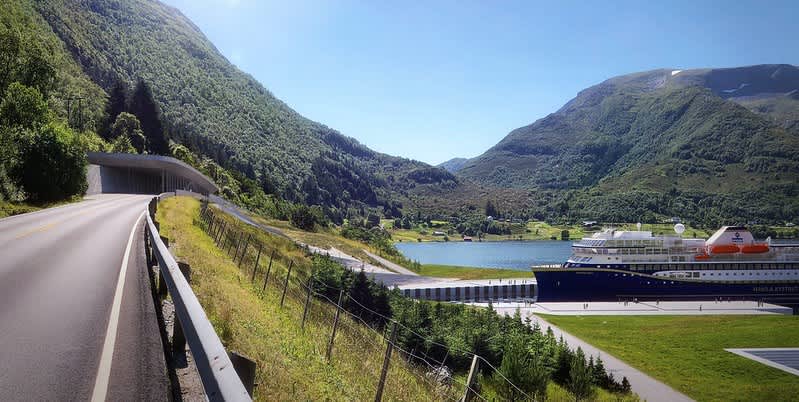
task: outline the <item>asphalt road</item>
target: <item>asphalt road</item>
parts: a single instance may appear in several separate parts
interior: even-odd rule
[[[89,197],[83,202],[0,220],[0,400],[7,401],[168,400],[169,388],[162,346],[148,279],[143,248],[144,211],[151,196],[106,194]]]

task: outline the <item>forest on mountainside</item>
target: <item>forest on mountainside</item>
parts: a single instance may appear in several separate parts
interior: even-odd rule
[[[680,216],[700,225],[717,226],[724,223],[746,223],[752,221],[776,223],[794,220],[799,212],[799,132],[791,131],[793,125],[785,99],[799,83],[799,69],[785,64],[736,68],[732,73],[701,70],[672,74],[672,70],[658,70],[616,77],[582,91],[558,111],[527,126],[515,130],[484,154],[465,162],[457,172],[458,177],[492,185],[518,189],[528,194],[527,214],[541,218],[566,220],[637,221],[650,222],[672,216]],[[763,91],[782,91],[786,94],[758,93],[755,85],[743,87],[761,98],[761,109],[750,110],[728,97],[722,98],[724,86],[710,78],[723,74],[729,82],[734,79],[758,81]],[[783,109],[772,111],[763,105],[782,105]],[[753,101],[745,100],[741,104],[749,105]],[[791,103],[797,112],[799,103]]]
[[[255,184],[265,193],[291,202],[320,206],[333,218],[355,214],[363,216],[371,210],[387,216],[400,214],[409,192],[418,186],[447,188],[458,184],[458,180],[446,171],[419,162],[377,153],[332,129],[301,116],[277,98],[258,82],[229,63],[193,24],[177,10],[158,2],[97,0],[86,2],[67,2],[43,0],[35,3],[37,8],[92,80],[111,94],[118,85],[146,82],[161,113],[166,138],[184,146],[194,155],[208,157],[224,169],[235,172]],[[235,201],[253,196],[237,192],[242,186],[234,186],[222,191]]]
[[[418,223],[433,220],[477,222],[487,201],[495,202],[505,218],[569,222],[582,220],[659,222],[676,215],[696,226],[714,227],[727,223],[781,223],[794,221],[799,210],[799,133],[795,132],[799,101],[792,86],[799,82],[796,67],[785,65],[683,71],[659,70],[616,77],[582,91],[557,112],[513,132],[482,156],[445,165],[457,174],[416,161],[378,153],[328,127],[299,115],[254,79],[228,62],[192,23],[176,9],[155,1],[92,0],[85,2],[14,0],[0,11],[6,71],[2,83],[3,98],[14,81],[19,81],[8,104],[33,87],[47,104],[37,128],[56,122],[69,132],[58,138],[75,138],[84,149],[176,155],[217,180],[225,197],[266,216],[297,221],[306,227],[368,217],[408,218]],[[2,161],[3,199],[63,198],[80,193],[79,187],[40,197],[30,184],[22,184],[24,147],[39,129],[31,126],[13,128],[7,119],[1,140],[10,145]],[[739,97],[728,86],[745,88]],[[752,85],[740,87],[739,80],[752,81]],[[44,84],[32,82],[50,74]]]

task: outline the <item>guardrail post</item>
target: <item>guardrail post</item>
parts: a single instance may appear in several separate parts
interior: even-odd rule
[[[266,291],[265,290],[267,286],[270,273],[274,256],[275,252],[275,250],[273,250],[271,254],[268,266],[268,268],[266,272],[263,286],[262,291]]]
[[[254,281],[258,267],[261,253],[262,251],[262,245],[259,245],[259,247],[257,255],[253,269],[251,279],[251,283],[254,283]]]
[[[391,356],[397,334],[396,335],[397,329],[396,322],[393,322],[392,327],[391,335],[391,339],[388,343],[386,349],[385,355],[377,390],[375,398],[375,402],[381,402],[387,374],[389,366]]]
[[[145,227],[144,234],[144,243],[146,263],[148,269],[152,267],[153,264],[151,263],[153,259],[152,250],[151,251],[150,240],[149,235],[147,227]]]
[[[250,396],[252,397],[255,384],[256,372],[257,365],[256,362],[246,357],[235,352],[231,351],[228,355],[233,365],[234,369],[241,380]]]
[[[477,354],[474,354],[469,373],[467,379],[466,383],[466,387],[463,398],[462,397],[462,402],[470,402],[477,394],[472,388],[473,384],[474,384],[477,373],[479,363]]]
[[[330,363],[334,341],[337,329],[343,295],[344,294],[343,290],[340,290],[338,301],[336,305],[336,309],[332,331],[330,339],[326,353],[326,360]]]
[[[182,325],[177,315],[175,315],[174,318],[173,330],[172,351],[173,355],[185,352],[186,340]],[[179,262],[177,263],[181,272],[188,283],[191,283],[191,269],[189,264],[184,262]]]
[[[290,266],[289,264],[287,275],[284,283],[284,287],[281,298],[280,305],[281,309],[283,306],[285,297],[290,277],[291,272],[293,265],[293,260],[290,260]]]
[[[159,267],[159,275],[158,294],[161,299],[165,299],[168,293],[167,286],[163,275],[163,271],[161,271],[167,267]],[[169,239],[163,236],[159,237],[167,248],[169,247]]]
[[[311,298],[312,288],[312,282],[313,278],[311,275],[308,280],[307,289],[307,293],[304,307],[302,319],[301,324],[301,328],[304,332],[304,324],[305,324],[308,311]]]

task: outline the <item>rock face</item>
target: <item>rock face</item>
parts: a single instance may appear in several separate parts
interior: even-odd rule
[[[461,169],[470,159],[464,158],[453,158],[436,166],[442,168],[452,173],[455,173]]]

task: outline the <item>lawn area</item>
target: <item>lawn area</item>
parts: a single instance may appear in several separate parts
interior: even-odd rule
[[[762,401],[795,401],[799,392],[799,377],[725,351],[725,348],[799,347],[799,317],[795,316],[564,316],[542,315],[546,320],[618,358],[699,401],[715,400]]]
[[[286,400],[299,401],[350,400],[373,400],[385,351],[381,335],[356,322],[345,314],[341,315],[331,363],[326,362],[325,356],[335,310],[328,304],[313,300],[304,332],[300,326],[305,296],[304,290],[292,280],[289,285],[284,308],[279,302],[289,259],[294,261],[292,279],[308,269],[310,262],[302,250],[287,239],[257,230],[217,211],[217,215],[227,222],[227,228],[234,227],[251,235],[267,249],[276,249],[277,253],[266,292],[262,291],[263,273],[267,270],[268,258],[261,257],[255,283],[251,284],[250,268],[255,260],[253,255],[243,259],[247,268],[241,270],[198,225],[200,201],[185,197],[173,197],[160,202],[158,210],[161,234],[169,238],[171,251],[180,260],[188,262],[192,269],[192,288],[227,349],[243,353],[257,362],[255,401]],[[453,399],[452,391],[433,388],[418,370],[412,367],[398,354],[393,354],[383,399],[394,401],[419,401]]]
[[[421,269],[417,271],[420,275],[437,277],[467,279],[489,279],[520,278],[533,277],[532,272],[506,269],[499,269],[459,266],[428,264],[422,264]]]

